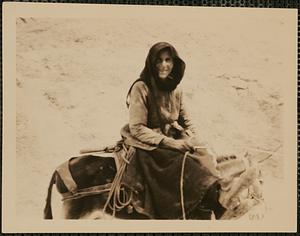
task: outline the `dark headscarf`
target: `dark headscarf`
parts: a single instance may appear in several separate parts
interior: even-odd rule
[[[143,81],[148,87],[151,91],[154,89],[152,85],[154,80],[157,88],[161,90],[170,91],[174,90],[181,81],[183,77],[185,69],[185,63],[179,56],[175,48],[170,44],[166,42],[159,42],[152,46],[149,51],[146,59],[145,66],[140,75],[140,78],[135,81],[131,86],[127,95],[126,103],[128,107],[129,105],[130,92],[133,86],[137,81]],[[173,60],[173,68],[171,72],[167,78],[163,81],[159,79],[157,70],[156,65],[157,60],[160,53],[165,50],[169,52],[171,57]]]

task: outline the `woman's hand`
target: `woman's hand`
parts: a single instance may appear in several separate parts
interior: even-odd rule
[[[195,136],[191,136],[193,137],[188,137],[184,139],[189,145],[190,146],[194,147],[199,146],[203,146],[201,144]]]
[[[187,140],[181,140],[183,139],[178,140],[171,138],[167,137],[163,139],[161,143],[161,146],[165,148],[168,148],[179,151],[183,153],[187,152],[188,151],[193,151],[193,148],[192,143],[191,143]]]

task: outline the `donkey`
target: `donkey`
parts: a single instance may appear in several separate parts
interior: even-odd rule
[[[106,157],[95,155],[82,155],[84,156],[74,157],[61,165],[54,171],[49,185],[44,212],[44,219],[53,219],[51,203],[51,198],[53,186],[55,184],[58,192],[62,195],[63,204],[64,218],[69,219],[82,219],[87,218],[100,219],[107,218],[112,216],[117,218],[126,219],[149,219],[149,217],[140,212],[129,202],[116,211],[109,200],[110,194],[110,190],[117,173],[117,163],[113,155],[110,157]],[[225,208],[219,203],[218,186],[217,184],[207,192],[203,200],[210,210],[201,209],[197,207],[186,216],[187,219],[228,219],[243,215],[252,207],[258,203],[256,199],[262,196],[259,190],[260,186],[257,174],[249,174],[243,180],[240,187],[235,187],[235,192],[234,196],[230,196],[233,200],[243,190],[255,189],[256,198],[247,195],[247,200],[236,209]],[[219,157],[217,160],[217,167],[225,177],[223,182],[228,187],[233,179],[241,178],[247,172],[244,161],[238,159],[233,155],[228,157]],[[125,199],[129,197],[124,188],[119,197]],[[227,202],[232,200],[227,198]]]

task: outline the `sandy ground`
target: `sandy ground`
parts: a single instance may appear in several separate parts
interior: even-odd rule
[[[284,45],[280,31],[285,27],[280,18],[264,17],[254,19],[248,16],[243,18],[242,28],[234,19],[211,18],[209,27],[205,18],[189,23],[174,19],[170,20],[148,19],[141,20],[129,19],[116,20],[112,18],[94,19],[82,19],[26,18],[17,20],[17,76],[16,80],[17,92],[17,186],[18,200],[17,204],[18,216],[22,218],[30,216],[34,219],[41,219],[48,185],[52,173],[57,166],[72,156],[77,155],[80,149],[86,147],[95,147],[111,144],[120,139],[119,130],[128,120],[128,112],[124,102],[129,87],[142,70],[149,47],[159,41],[167,41],[174,45],[187,64],[186,73],[182,85],[190,112],[202,141],[206,142],[216,154],[232,153],[238,155],[244,155],[246,151],[256,159],[263,158],[282,145],[281,118],[283,104],[279,81],[284,77],[285,60]],[[281,181],[284,175],[282,168],[284,162],[281,148],[261,165],[266,181],[267,187],[272,188]],[[265,198],[275,201],[271,193],[267,191]],[[276,213],[280,209],[270,203],[270,208],[275,207]]]

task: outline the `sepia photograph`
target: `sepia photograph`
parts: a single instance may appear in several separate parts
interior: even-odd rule
[[[7,232],[209,232],[233,231],[290,232],[296,231],[297,211],[296,93],[297,87],[297,9],[270,9],[97,5],[72,4],[4,3],[3,8],[4,55],[3,86],[3,172],[2,217],[3,229]]]

